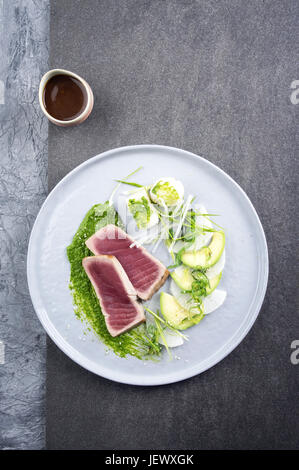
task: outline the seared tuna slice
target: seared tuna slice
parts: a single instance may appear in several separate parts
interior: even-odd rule
[[[127,274],[139,297],[143,300],[148,300],[164,283],[169,273],[163,264],[149,253],[145,248],[134,246],[131,249],[130,246],[134,241],[128,234],[118,227],[113,225],[107,225],[98,231],[86,241],[87,247],[96,255],[101,254],[114,255],[121,264]]]
[[[107,328],[110,334],[114,337],[123,333],[145,321],[144,311],[142,306],[137,300],[136,292],[122,266],[114,256],[109,256],[102,255],[98,256],[85,257],[82,262],[84,268],[95,290],[97,296],[100,302],[101,308],[105,318]]]

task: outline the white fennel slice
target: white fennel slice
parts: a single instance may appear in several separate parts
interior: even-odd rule
[[[224,268],[225,264],[225,259],[226,261],[225,254],[225,248],[218,262],[213,266],[206,271],[206,277],[207,275],[208,279],[212,279],[222,272]]]
[[[198,250],[204,246],[208,245],[210,241],[212,236],[212,232],[205,232],[197,234],[196,238],[192,244],[188,245],[186,241],[180,240],[175,243],[173,250],[176,253],[186,246],[187,251]],[[196,224],[198,228],[207,229],[212,229],[213,225],[209,218],[205,217],[201,215],[196,215]],[[196,207],[196,211],[206,215],[207,211],[206,209],[202,204],[201,206]]]
[[[211,313],[220,307],[224,302],[228,293],[225,290],[215,289],[211,294],[203,299],[203,305],[204,315],[209,314]]]
[[[184,342],[183,338],[177,334],[177,333],[172,330],[168,328],[166,328],[163,330],[163,334],[167,343],[168,347],[172,348],[176,347],[181,346]],[[165,346],[165,344],[161,336],[160,337],[158,340],[158,341],[161,345]]]
[[[205,315],[209,314],[216,310],[223,304],[225,300],[227,295],[226,291],[219,289],[215,289],[211,294],[203,299],[203,311]],[[182,307],[188,310],[194,314],[198,313],[198,309],[195,303],[190,294],[181,292],[180,288],[172,279],[170,289],[172,294],[177,300]]]

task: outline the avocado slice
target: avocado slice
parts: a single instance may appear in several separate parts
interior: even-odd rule
[[[192,287],[192,284],[195,280],[191,273],[190,269],[185,266],[180,266],[174,270],[171,274],[171,276],[176,283],[182,290],[187,291],[191,291]],[[213,291],[218,285],[222,276],[222,272],[210,279],[209,280],[209,285],[206,289],[207,295],[213,292]]]
[[[222,276],[222,272],[219,273],[219,274],[215,276],[211,279],[209,281],[209,286],[207,286],[206,291],[207,295],[209,295],[215,290],[218,285],[220,281]]]
[[[181,259],[184,264],[190,267],[197,268],[202,268],[206,269],[214,265],[220,258],[224,249],[225,243],[225,236],[223,231],[214,232],[211,242],[208,246],[202,247],[200,250],[186,251],[182,254]]]
[[[171,273],[170,274],[172,278],[176,283],[182,290],[189,291],[191,290],[194,279],[192,275],[190,269],[185,266],[180,266],[177,268]]]
[[[188,319],[183,320],[177,329],[182,330],[186,329],[193,326],[197,324],[201,321],[204,316],[204,313],[200,313],[202,314],[197,314],[192,317]]]
[[[176,328],[180,325],[182,321],[189,317],[189,312],[182,307],[173,296],[165,292],[161,292],[160,299],[160,304],[161,312],[170,325]]]
[[[190,312],[182,307],[177,301],[175,297],[167,293],[162,292],[160,296],[160,302],[161,312],[170,325],[175,328],[181,330],[186,329],[198,323],[202,319],[204,315],[203,313],[194,315],[195,316],[190,317]]]

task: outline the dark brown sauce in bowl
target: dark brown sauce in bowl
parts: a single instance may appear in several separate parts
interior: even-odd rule
[[[46,111],[55,119],[63,121],[70,121],[80,116],[86,107],[88,99],[87,92],[81,81],[74,77],[62,74],[58,74],[49,79],[44,88],[43,99]]]

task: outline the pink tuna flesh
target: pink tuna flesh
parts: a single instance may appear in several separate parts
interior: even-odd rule
[[[87,240],[85,245],[96,255],[101,254],[112,255],[116,257],[122,266],[140,298],[147,301],[164,283],[169,273],[163,264],[149,253],[145,248],[136,246],[129,248],[134,241],[128,234],[118,227],[112,225],[108,225],[98,231]]]
[[[93,256],[84,258],[82,262],[84,268],[94,288],[102,309],[105,319],[107,328],[110,334],[114,337],[123,333],[145,321],[144,311],[142,306],[137,300],[136,292],[121,265],[114,256]]]

